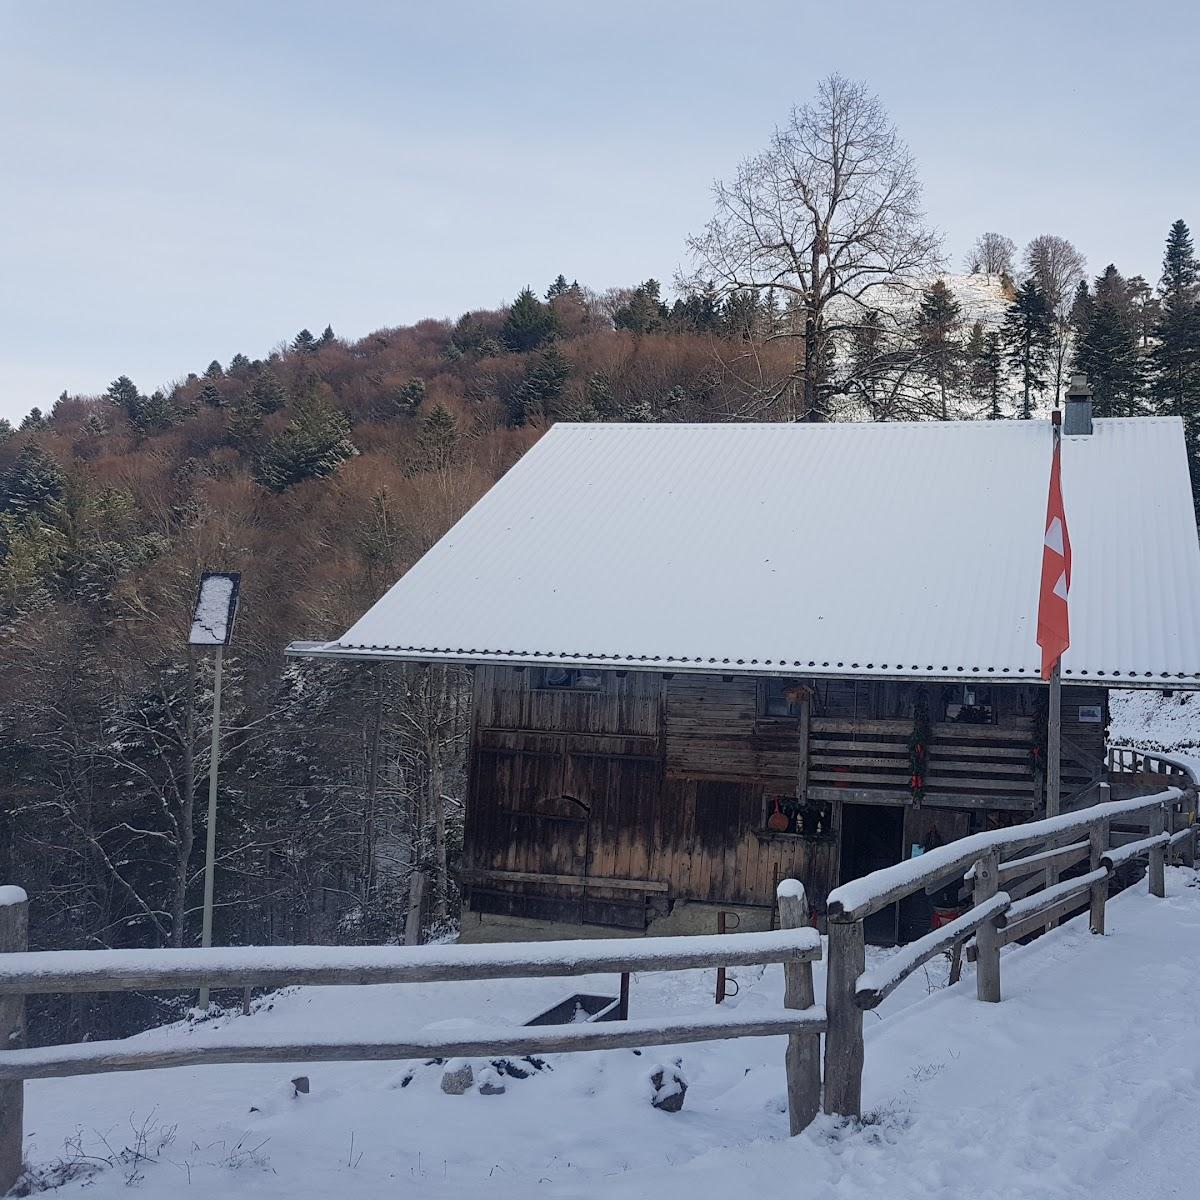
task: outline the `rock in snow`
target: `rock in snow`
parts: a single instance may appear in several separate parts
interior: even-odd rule
[[[471,1063],[464,1060],[451,1060],[446,1066],[441,1079],[441,1088],[444,1093],[451,1095],[462,1095],[471,1089],[474,1083],[474,1072]]]

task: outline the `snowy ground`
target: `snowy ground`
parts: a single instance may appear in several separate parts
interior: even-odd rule
[[[1176,751],[1194,756],[1200,755],[1200,692],[1176,691],[1169,694],[1157,691],[1131,691],[1115,690],[1110,692],[1110,717],[1109,740],[1111,744],[1132,746],[1167,752]]]
[[[786,1138],[782,1038],[750,1039],[664,1050],[599,1052],[551,1058],[550,1069],[510,1083],[504,1096],[444,1096],[435,1067],[382,1064],[224,1066],[34,1082],[27,1085],[27,1156],[44,1178],[63,1160],[80,1175],[62,1188],[103,1197],[196,1194],[311,1200],[348,1192],[358,1196],[489,1197],[688,1197],[707,1200],[744,1196],[870,1200],[1111,1200],[1195,1195],[1200,1165],[1192,1125],[1200,1094],[1200,1026],[1194,1007],[1200,977],[1200,889],[1192,872],[1172,869],[1165,902],[1147,897],[1144,884],[1110,903],[1109,936],[1094,939],[1076,922],[1003,958],[1004,1004],[976,1003],[970,973],[958,988],[944,989],[944,965],[911,978],[867,1022],[865,1104],[872,1114],[862,1127],[841,1128],[825,1117],[798,1139]],[[274,1037],[351,1031],[367,1035],[477,1020],[522,1022],[572,988],[569,980],[298,990],[276,996],[251,1016],[152,1031],[143,1039],[162,1043],[219,1036],[223,1023],[253,1024]],[[712,973],[639,974],[632,985],[633,1016],[707,1010],[712,1004]],[[690,1084],[683,1113],[668,1115],[648,1106],[650,1069],[679,1058]],[[738,969],[741,1007],[773,1010],[781,1003],[780,969]],[[294,1096],[289,1080],[300,1073],[311,1078],[311,1094]],[[612,991],[614,979],[581,980],[579,990]]]

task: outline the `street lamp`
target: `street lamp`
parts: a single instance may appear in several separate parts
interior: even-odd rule
[[[209,790],[203,909],[202,946],[208,948],[212,943],[217,802],[223,650],[230,643],[237,609],[240,586],[240,572],[205,572],[200,579],[188,643],[190,647],[214,648],[214,693],[212,735],[209,769]],[[209,989],[206,984],[200,991],[198,1006],[204,1012],[209,1004]]]

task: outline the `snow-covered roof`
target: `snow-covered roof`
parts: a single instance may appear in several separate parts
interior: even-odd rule
[[[334,642],[296,644],[294,653],[435,661],[552,663],[664,670],[905,678],[1038,677],[1036,617],[1051,444],[1048,421],[845,424],[561,424],[554,427],[365,615]],[[1063,661],[1064,679],[1116,685],[1200,685],[1200,559],[1181,424],[1176,417],[1096,420],[1092,435],[1063,437],[1063,490],[1074,557],[1070,605],[1072,644]]]

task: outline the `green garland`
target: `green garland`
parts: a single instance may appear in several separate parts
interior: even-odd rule
[[[914,721],[913,730],[908,739],[908,748],[911,773],[909,785],[914,801],[918,803],[924,798],[929,750],[929,745],[932,738],[932,730],[929,718],[927,699],[922,691],[914,702]]]

